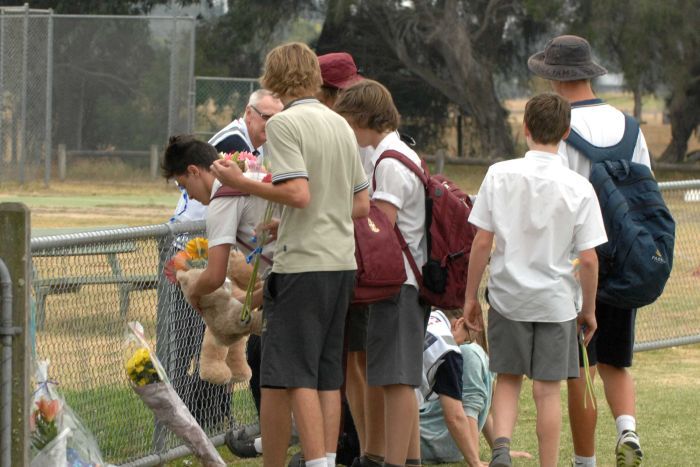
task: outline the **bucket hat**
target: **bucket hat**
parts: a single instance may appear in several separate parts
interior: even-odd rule
[[[607,70],[592,60],[590,45],[586,39],[572,35],[562,35],[554,38],[547,42],[543,51],[532,55],[528,60],[528,68],[535,74],[545,79],[557,81],[569,81],[591,79],[606,74]]]

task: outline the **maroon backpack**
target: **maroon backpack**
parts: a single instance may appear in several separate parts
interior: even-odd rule
[[[398,294],[402,285],[407,280],[401,246],[386,215],[371,201],[370,210],[368,217],[354,219],[355,255],[357,264],[356,281],[352,304],[369,304],[388,299]]]
[[[447,309],[460,308],[464,306],[469,258],[472,242],[477,230],[467,221],[472,207],[471,199],[448,179],[440,175],[430,176],[426,167],[419,167],[405,155],[393,150],[383,152],[374,166],[389,157],[398,160],[415,174],[424,185],[426,197],[426,218],[425,225],[427,252],[427,260],[420,270],[412,256],[400,231],[396,227],[395,231],[419,284],[421,298],[430,305]]]

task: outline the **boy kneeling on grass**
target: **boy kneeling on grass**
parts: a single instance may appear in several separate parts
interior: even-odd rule
[[[478,229],[471,249],[464,316],[468,323],[477,323],[481,310],[477,297],[478,287],[491,254],[489,283],[488,345],[490,349],[490,369],[498,374],[493,404],[495,442],[493,447],[491,467],[511,467],[509,447],[517,416],[517,407],[523,374],[534,380],[533,395],[537,412],[536,430],[538,438],[540,466],[557,466],[561,424],[560,388],[561,380],[578,377],[577,322],[584,333],[584,343],[588,343],[596,328],[595,303],[598,264],[595,247],[607,241],[599,206],[593,187],[585,178],[568,169],[557,153],[559,142],[569,134],[571,108],[569,103],[559,96],[547,93],[536,96],[527,103],[524,118],[524,134],[530,150],[521,158],[497,163],[490,167],[481,186],[469,219]],[[581,310],[577,318],[577,284],[571,259],[573,254],[580,256]],[[490,253],[495,239],[495,250]]]

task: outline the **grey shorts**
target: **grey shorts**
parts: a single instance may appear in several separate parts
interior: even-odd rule
[[[345,331],[346,335],[347,347],[347,352],[361,352],[366,351],[367,345],[367,331],[369,316],[369,307],[366,305],[351,305],[347,314]]]
[[[557,381],[579,377],[577,328],[576,319],[558,323],[524,322],[510,320],[504,317],[491,307],[488,313],[488,343],[490,351],[490,370],[496,373],[525,375],[534,380],[547,381]]]
[[[430,308],[419,303],[418,292],[414,286],[403,285],[399,294],[393,299],[369,305],[369,317],[367,337],[367,381],[370,386],[381,386],[397,384],[419,386],[422,378],[422,364],[426,317]]]
[[[310,272],[291,274],[272,273],[265,282],[264,297],[260,387],[283,388],[310,388],[320,390],[338,390],[343,382],[342,354],[345,320],[354,284],[355,271],[333,271],[329,272]]]

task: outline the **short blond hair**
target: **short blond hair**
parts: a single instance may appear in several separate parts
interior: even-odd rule
[[[334,106],[335,111],[359,127],[372,130],[381,133],[387,131],[395,131],[400,125],[400,115],[387,88],[380,83],[370,79],[365,79],[342,91],[339,96]]]
[[[268,89],[278,96],[294,98],[314,96],[322,84],[321,71],[317,56],[306,44],[298,42],[292,42],[275,47],[266,56],[263,74],[260,80],[262,87]]]

